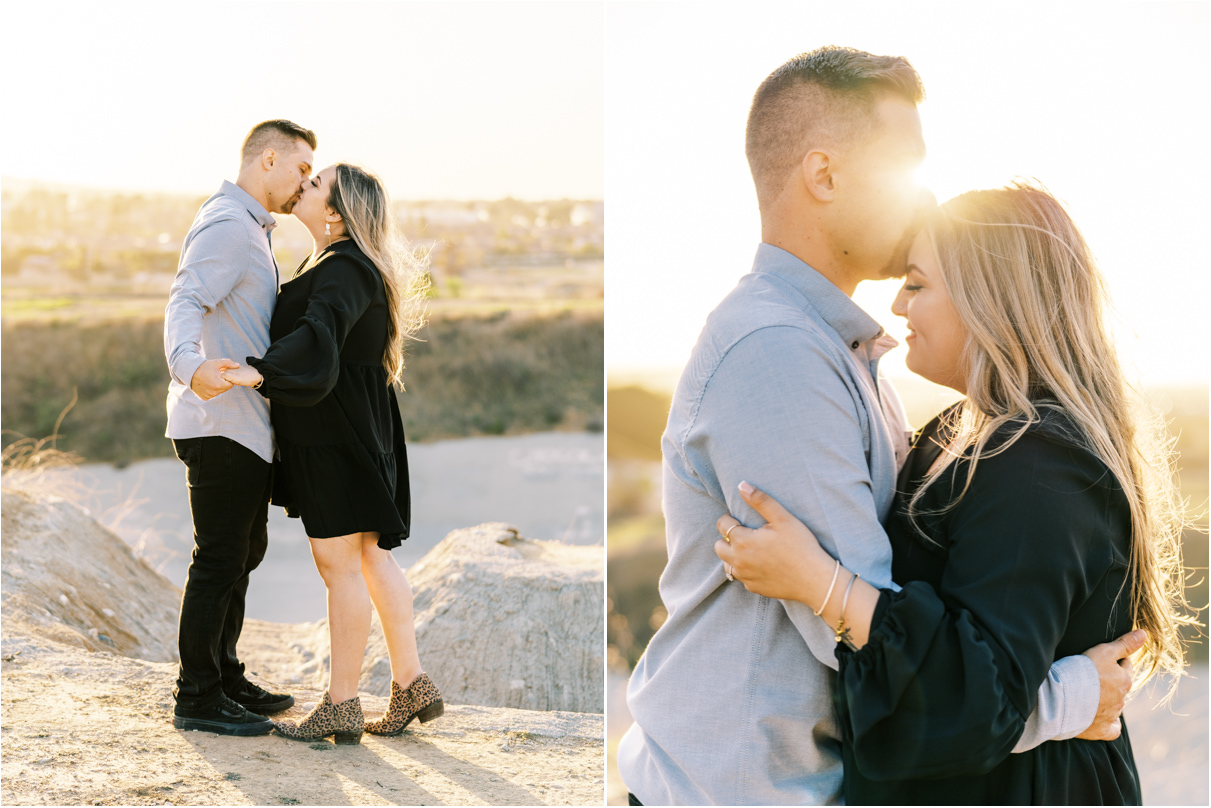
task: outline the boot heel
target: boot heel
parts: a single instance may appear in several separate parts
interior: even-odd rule
[[[444,714],[444,703],[440,698],[437,701],[429,705],[419,712],[416,717],[422,723],[426,723],[439,717]]]
[[[337,745],[355,745],[360,743],[363,733],[361,730],[356,732],[336,732],[334,740]]]

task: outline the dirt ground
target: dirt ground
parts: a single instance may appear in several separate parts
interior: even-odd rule
[[[399,737],[380,738],[367,734],[360,745],[338,747],[331,742],[302,743],[271,735],[248,739],[173,729],[171,688],[176,666],[76,648],[24,634],[6,616],[0,701],[3,774],[0,803],[14,805],[600,805],[603,801],[603,720],[601,715],[555,712],[542,712],[450,705],[443,717],[423,726],[415,723]],[[292,687],[298,703],[286,716],[301,717],[323,693]],[[386,698],[362,696],[363,709],[372,716],[386,709]],[[273,643],[271,624],[261,624],[257,643]],[[258,667],[258,654],[242,642],[242,656]]]
[[[448,705],[445,716],[389,739],[364,734],[361,745],[337,746],[330,741],[303,743],[272,735],[240,739],[172,727],[176,616],[181,592],[77,506],[52,494],[4,488],[0,512],[3,621],[0,636],[0,805],[372,805],[601,805],[604,793],[603,714]],[[319,623],[273,623],[246,619],[238,650],[251,678],[274,690],[292,692],[297,705],[284,715],[300,719],[323,696],[326,629]],[[386,710],[387,698],[362,693],[363,710],[372,718]]]

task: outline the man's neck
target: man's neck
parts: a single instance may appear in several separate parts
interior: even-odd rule
[[[264,208],[268,211],[269,207],[268,197],[265,192],[263,184],[253,175],[243,172],[241,172],[237,178],[235,184],[246,192]]]
[[[809,220],[803,217],[796,217],[791,222],[782,217],[762,215],[762,241],[790,253],[810,266],[836,286],[848,296],[852,297],[859,279],[853,277],[846,267],[836,260],[832,247],[825,234]]]

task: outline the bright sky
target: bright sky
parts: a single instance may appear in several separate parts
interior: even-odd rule
[[[0,144],[0,175],[108,188],[212,193],[222,178],[235,179],[240,142],[254,123],[282,116],[318,132],[317,168],[342,160],[358,161],[380,174],[397,199],[603,198],[604,7],[602,3],[464,2],[59,2],[6,3],[0,63],[5,128]]]
[[[971,188],[1000,186],[1017,176],[1035,176],[1068,205],[1106,273],[1120,321],[1118,346],[1129,368],[1147,384],[1207,384],[1208,233],[1208,4],[1203,2],[976,2],[972,3],[746,3],[609,5],[607,32],[607,191],[608,207],[607,365],[609,372],[682,368],[707,314],[749,268],[760,234],[756,202],[743,152],[745,118],[753,92],[766,75],[794,54],[831,43],[909,57],[923,79],[928,97],[920,109],[929,154],[922,178],[942,201]],[[895,281],[861,286],[855,299],[900,339],[903,322],[889,313]],[[890,375],[905,375],[901,348],[883,360]]]

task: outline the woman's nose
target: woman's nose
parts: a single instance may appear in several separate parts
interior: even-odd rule
[[[905,292],[901,290],[894,299],[891,307],[891,311],[895,316],[906,317],[906,297]]]

